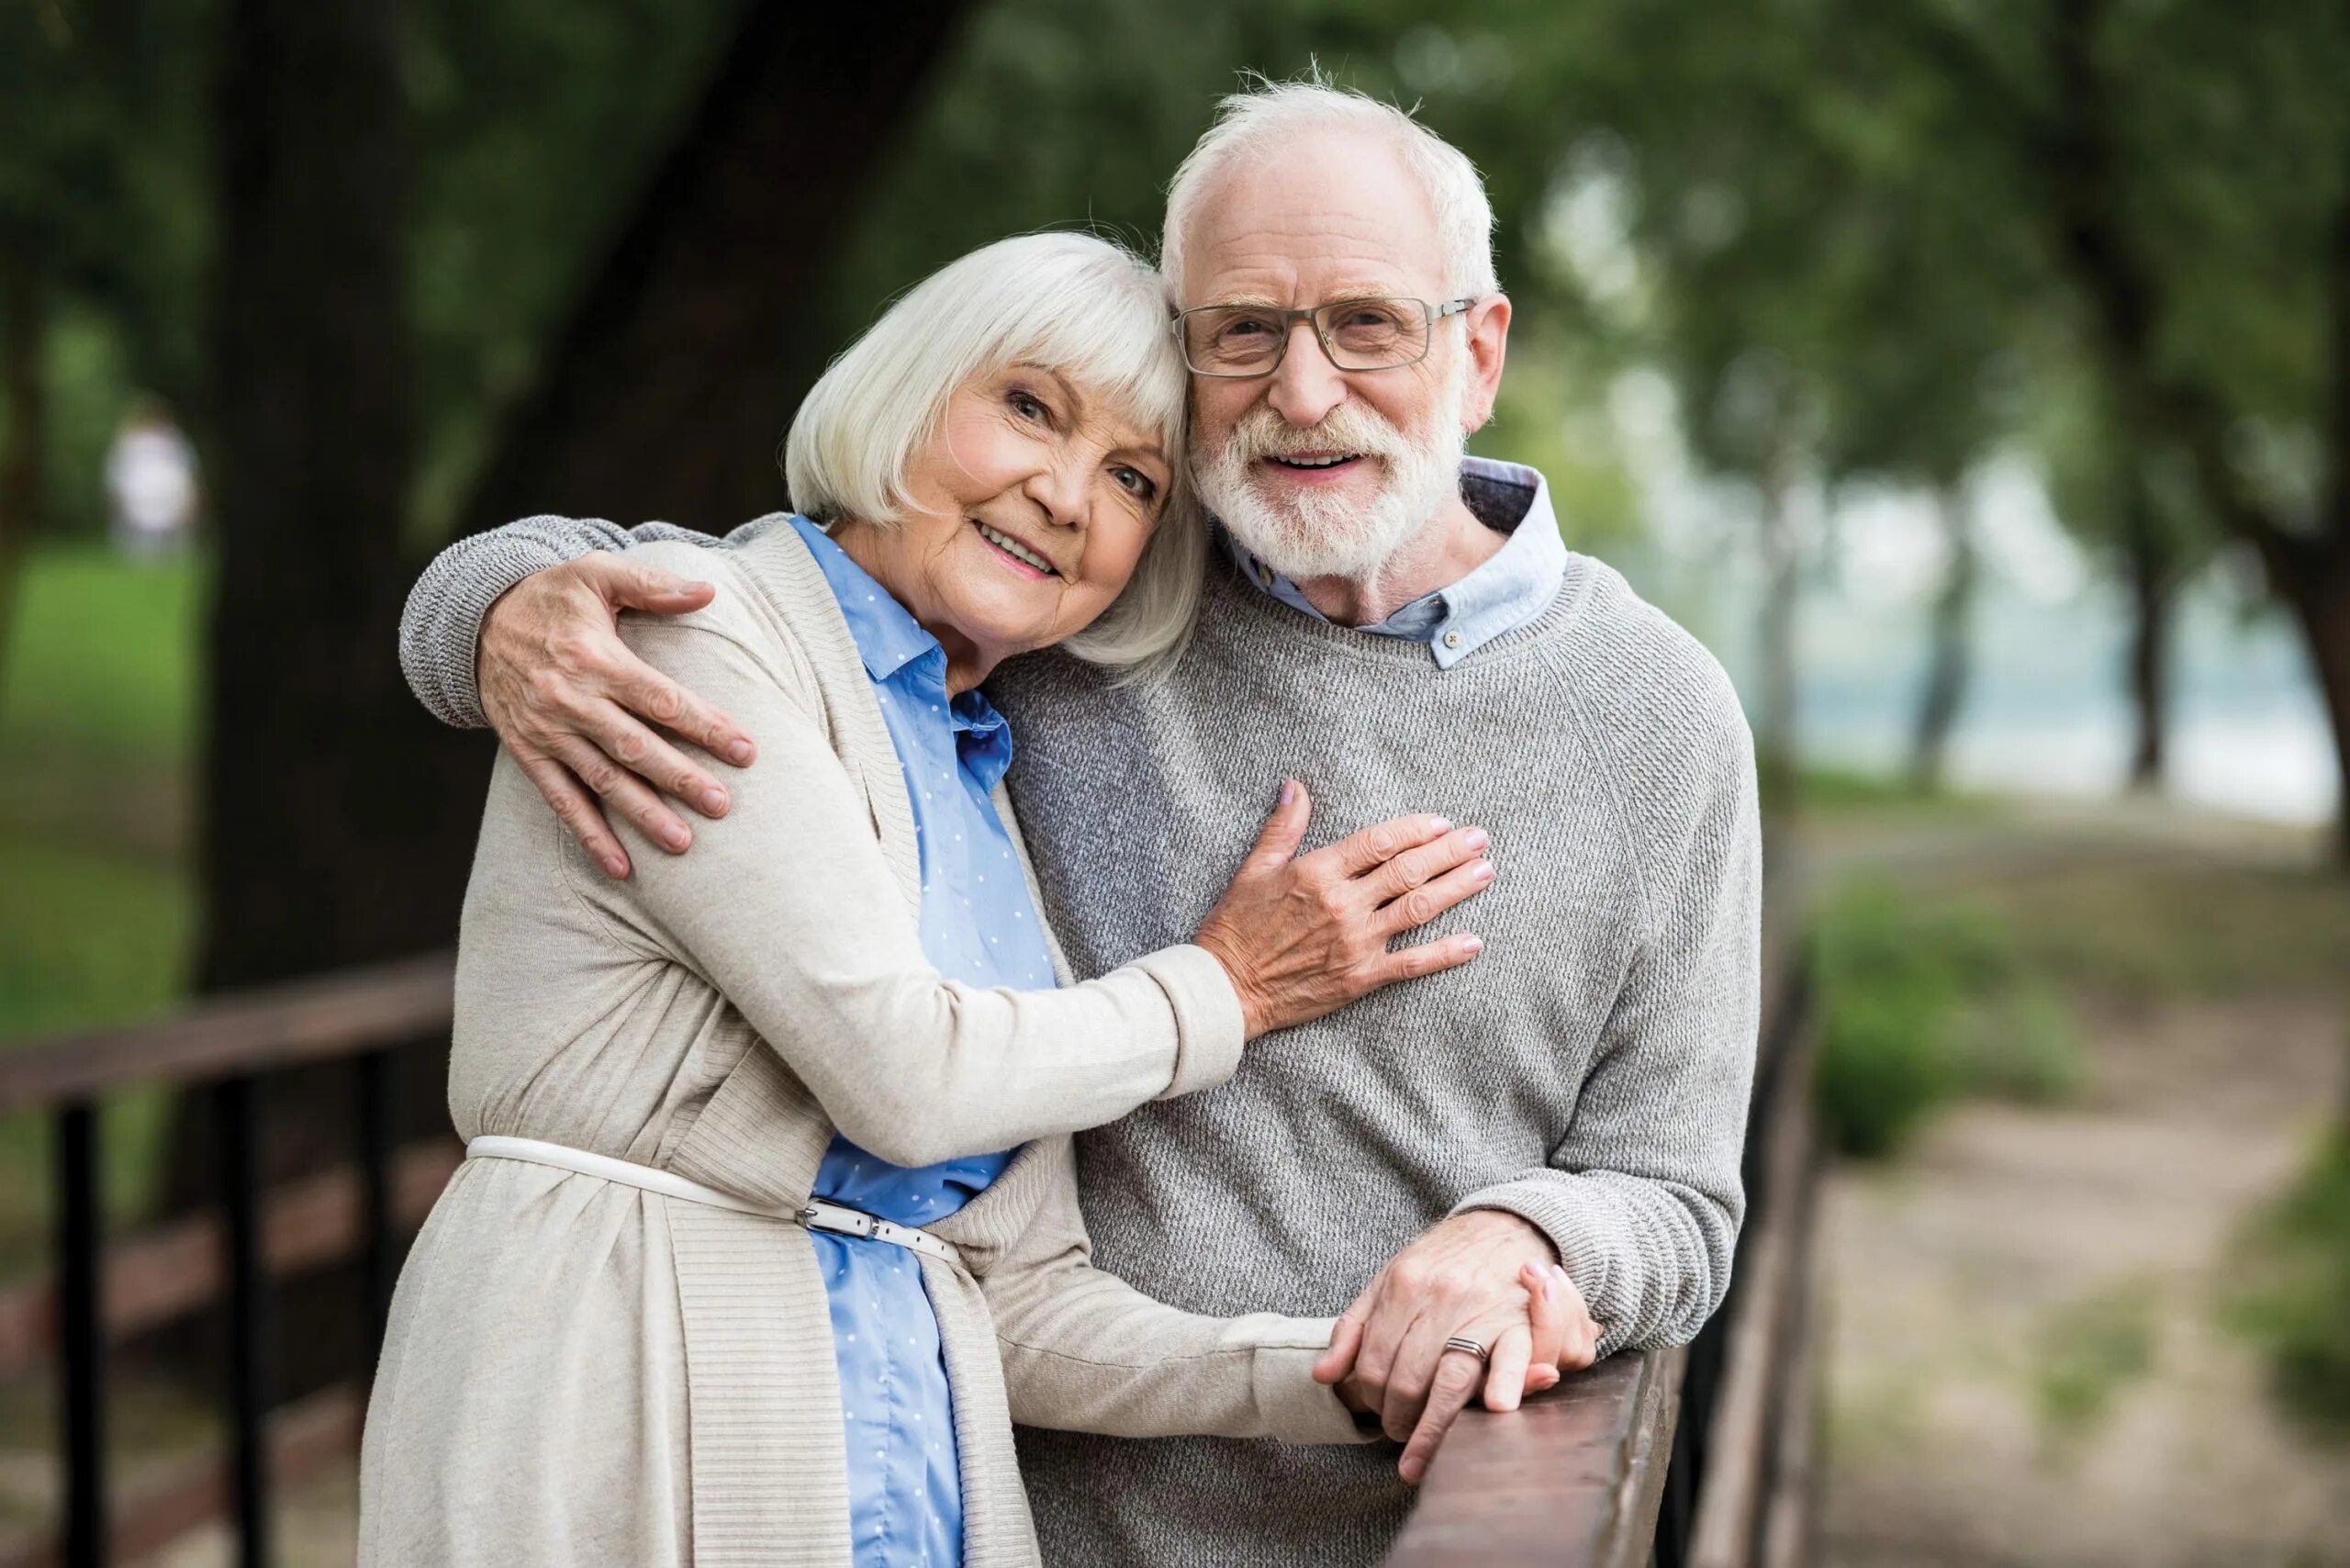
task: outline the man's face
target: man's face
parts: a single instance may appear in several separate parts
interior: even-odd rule
[[[1375,371],[1339,371],[1323,351],[1307,322],[1295,322],[1281,364],[1269,375],[1248,380],[1192,376],[1192,466],[1203,497],[1243,544],[1287,576],[1365,577],[1430,523],[1455,491],[1463,441],[1490,413],[1508,319],[1508,301],[1494,295],[1433,327],[1428,354],[1415,364]],[[1204,192],[1186,237],[1182,305],[1242,303],[1304,308],[1343,299],[1399,297],[1443,304],[1447,272],[1433,212],[1422,185],[1384,141],[1343,130],[1305,136],[1270,154],[1225,168]]]

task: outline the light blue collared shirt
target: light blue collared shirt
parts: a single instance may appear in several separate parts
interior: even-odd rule
[[[944,650],[912,616],[811,521],[791,519],[834,593],[870,678],[903,773],[920,853],[922,885],[919,927],[923,954],[944,977],[976,987],[1048,991],[1057,984],[1040,921],[990,793],[1011,763],[1013,740],[1005,722],[978,689],[948,697]],[[810,1230],[826,1287],[844,1408],[854,1568],[953,1568],[962,1560],[961,1500],[953,1409],[936,1319],[912,1253],[888,1242]],[[986,1153],[918,1169],[898,1168],[836,1135],[818,1170],[812,1195],[903,1225],[922,1226],[949,1216],[1002,1172],[1011,1152]]]
[[[1497,636],[1529,622],[1550,606],[1563,583],[1569,553],[1560,534],[1546,480],[1538,470],[1520,465],[1471,456],[1463,461],[1460,476],[1461,498],[1480,521],[1509,536],[1500,550],[1460,579],[1402,606],[1378,623],[1355,628],[1364,633],[1426,644],[1438,667],[1448,669]],[[1277,573],[1223,531],[1226,545],[1243,576],[1276,599],[1318,620],[1326,620],[1292,580]]]

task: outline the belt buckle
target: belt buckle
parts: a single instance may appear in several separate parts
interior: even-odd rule
[[[874,1235],[875,1219],[862,1212],[835,1206],[833,1216],[827,1218],[822,1205],[812,1203],[799,1210],[799,1219],[809,1228],[867,1238]]]

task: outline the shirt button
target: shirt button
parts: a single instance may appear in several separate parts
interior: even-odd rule
[[[1457,648],[1460,644],[1461,640],[1460,633],[1457,631],[1449,631],[1444,633],[1442,641],[1448,648]]]

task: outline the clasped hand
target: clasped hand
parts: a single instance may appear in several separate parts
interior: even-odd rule
[[[1376,1414],[1387,1436],[1406,1445],[1397,1465],[1403,1480],[1416,1484],[1446,1433],[1470,1401],[1481,1394],[1491,1410],[1515,1410],[1523,1396],[1554,1386],[1564,1373],[1592,1365],[1602,1332],[1544,1235],[1517,1215],[1498,1211],[1476,1211],[1446,1220],[1391,1260],[1337,1321],[1328,1348],[1313,1371],[1360,1415]],[[1487,1361],[1445,1344],[1458,1337],[1489,1348]]]

